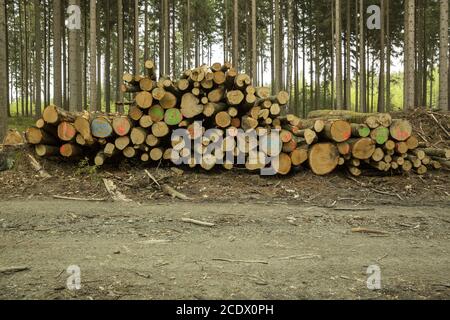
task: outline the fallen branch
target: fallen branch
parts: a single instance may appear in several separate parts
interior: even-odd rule
[[[106,188],[108,192],[111,196],[114,201],[132,202],[133,201],[129,199],[123,194],[119,191],[118,192],[117,187],[112,180],[107,179],[103,178],[103,181]]]
[[[334,208],[331,210],[338,211],[373,211],[376,209],[372,208]]]
[[[20,266],[18,267],[12,267],[0,268],[0,274],[8,274],[15,273],[19,272],[26,271],[30,270],[30,268],[26,266]]]
[[[383,235],[388,234],[387,232],[375,230],[359,227],[357,228],[353,228],[351,231],[354,233],[359,233],[376,234],[381,234]]]
[[[235,260],[220,258],[214,258],[211,260],[216,261],[220,261],[234,263],[242,263],[259,264],[269,264],[269,262],[267,261],[249,260]]]
[[[428,113],[429,115],[438,125],[444,132],[447,136],[448,137],[450,138],[450,134],[442,125],[437,119],[433,113]]]
[[[214,227],[215,225],[216,224],[212,223],[196,220],[188,218],[182,218],[181,220],[186,223],[189,223],[201,226],[210,227]]]
[[[39,173],[42,178],[51,178],[51,175],[46,171],[43,168],[40,164],[31,154],[27,154],[29,158],[30,162],[30,163],[35,170]]]
[[[105,198],[96,199],[94,198],[85,198],[69,197],[65,196],[53,195],[53,198],[57,199],[66,200],[76,201],[99,202],[103,202],[108,200]]]
[[[159,183],[150,173],[146,168],[145,171],[145,172],[148,176],[158,187],[159,188],[161,189],[161,185]]]
[[[321,259],[323,258],[319,255],[308,254],[304,255],[297,255],[289,256],[285,257],[277,258],[277,260],[289,260],[294,259],[299,260],[312,259],[316,258]]]
[[[177,191],[171,187],[167,185],[162,185],[161,188],[162,191],[173,198],[177,198],[183,200],[192,200],[192,199],[181,193]]]

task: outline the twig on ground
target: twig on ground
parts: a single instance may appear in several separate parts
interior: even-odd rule
[[[338,211],[375,211],[375,208],[333,208],[333,210]]]
[[[354,228],[350,230],[354,233],[363,233],[372,234],[385,235],[389,233],[383,231],[375,230],[359,227],[358,228]]]
[[[105,198],[96,199],[94,198],[85,198],[69,197],[65,196],[53,195],[53,198],[57,199],[66,200],[76,201],[99,202],[103,202],[108,200]]]
[[[447,136],[448,137],[450,138],[450,134],[444,127],[437,119],[433,113],[428,113],[428,114],[438,125],[444,132]]]
[[[150,179],[157,185],[159,189],[161,189],[161,185],[159,183],[155,178],[154,176],[150,174],[150,172],[146,169],[145,168],[145,172]]]
[[[181,193],[177,191],[171,187],[167,185],[162,185],[161,187],[162,191],[173,198],[177,198],[183,200],[192,200],[192,199]]]
[[[117,191],[117,187],[112,180],[107,179],[103,178],[103,181],[106,188],[108,192],[111,196],[114,201],[132,202],[132,200],[127,198],[127,197],[118,190]]]
[[[234,263],[241,263],[258,264],[269,264],[269,262],[268,261],[250,260],[236,260],[220,258],[214,258],[211,260],[216,261],[220,261]]]
[[[186,223],[189,223],[201,226],[210,227],[214,227],[215,225],[214,223],[204,222],[205,221],[196,220],[188,218],[182,218],[181,220]]]
[[[30,270],[30,268],[26,266],[16,266],[12,267],[0,268],[0,274],[8,274],[15,273],[19,272],[26,271]]]

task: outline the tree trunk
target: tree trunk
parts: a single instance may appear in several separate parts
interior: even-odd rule
[[[252,18],[252,57],[251,78],[253,79],[254,83],[256,83],[257,75],[258,74],[257,69],[257,29],[256,22],[257,24],[256,13],[256,0],[252,0],[251,10]]]
[[[164,0],[164,45],[165,59],[164,57],[165,66],[164,75],[170,75],[170,19],[169,8],[169,4],[168,0]]]
[[[273,90],[273,94],[279,91],[281,87],[281,81],[282,81],[280,73],[281,67],[280,63],[281,59],[280,58],[281,54],[280,39],[280,0],[274,0],[275,9],[274,7],[275,12],[274,29],[274,39],[273,37],[274,45],[274,70],[271,72],[274,72],[274,77]]]
[[[81,87],[82,83],[81,78],[81,73],[80,71],[82,67],[81,65],[80,38],[80,30],[78,29],[68,30],[69,36],[69,90],[70,94],[69,99],[69,111],[81,111],[82,107],[81,94]],[[80,0],[69,0],[69,5],[75,5],[80,6]]]
[[[124,100],[123,93],[120,89],[122,76],[124,72],[124,49],[123,18],[123,4],[122,0],[117,0],[118,28],[118,42],[117,46],[118,50],[117,57],[117,71],[118,69],[117,82],[118,102],[119,102],[118,109],[119,112],[123,112],[123,102]]]
[[[7,57],[7,48],[6,35],[7,31],[6,18],[6,9],[5,0],[0,0],[0,70],[6,70],[7,68],[6,55]],[[8,84],[6,81],[0,81],[0,143],[2,143],[7,131],[7,120],[8,116],[7,113],[7,106]]]
[[[90,24],[90,72],[89,70],[90,76],[90,110],[93,112],[98,110],[97,101],[97,59],[96,55],[97,45],[97,17],[96,0],[90,0],[90,11],[89,9]]]
[[[448,0],[440,0],[440,45],[439,78],[439,109],[449,111],[448,90],[448,74],[449,70],[448,61],[448,47],[449,49],[448,36],[449,36],[448,31],[449,26],[448,21]]]
[[[53,103],[58,106],[62,107],[62,83],[61,56],[61,26],[62,22],[61,15],[61,1],[53,1],[53,61],[54,67],[53,94]]]
[[[381,22],[380,43],[380,67],[379,78],[378,107],[378,112],[385,112],[385,9],[386,11],[385,4],[386,4],[385,0],[381,0],[381,19],[380,17]]]
[[[336,45],[335,43],[336,49],[336,101],[337,105],[336,106],[337,109],[343,109],[342,84],[342,58],[341,35],[341,0],[335,0],[335,37]]]
[[[111,112],[110,104],[111,100],[111,69],[110,71],[111,65],[111,20],[110,15],[111,11],[110,6],[110,0],[104,0],[105,22],[105,34],[106,38],[105,49],[105,80],[104,84],[105,100],[105,104],[106,112],[109,113]]]
[[[239,15],[238,0],[233,0],[233,22],[232,43],[233,41],[232,48],[232,63],[234,67],[238,70],[239,70],[239,50],[238,46],[239,34],[239,25],[238,27],[239,21]]]
[[[345,98],[346,96],[345,107],[346,109],[351,110],[351,42],[351,18],[350,14],[351,10],[350,1],[352,0],[346,0],[346,20],[347,18],[346,27],[346,75]]]
[[[133,40],[134,48],[134,68],[133,66],[134,74],[136,75],[140,74],[140,66],[139,61],[140,57],[139,44],[139,0],[135,0],[134,3],[134,42]]]
[[[405,58],[404,56],[405,66],[404,84],[405,90],[405,102],[404,109],[413,109],[415,100],[415,0],[406,0],[405,3],[406,8],[405,9],[406,13],[405,26]]]
[[[364,0],[360,0],[360,18],[359,22],[360,28],[359,35],[359,39],[360,53],[359,51],[360,59],[360,108],[361,112],[367,112],[366,95],[367,88],[366,87],[366,65],[365,33],[364,34],[365,28],[365,9]]]
[[[40,0],[34,0],[35,26],[35,62],[34,60],[35,66],[35,113],[36,117],[40,117],[42,112],[41,109],[41,59],[42,50],[41,27],[41,18],[40,20],[41,11]]]

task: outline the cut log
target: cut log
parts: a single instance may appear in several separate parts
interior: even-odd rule
[[[82,155],[82,150],[80,146],[74,144],[68,143],[69,144],[65,144],[60,147],[60,154],[64,157],[70,158],[75,157]]]
[[[245,97],[241,90],[232,90],[227,92],[226,97],[227,103],[231,106],[236,106],[240,105],[243,101]]]
[[[106,138],[110,137],[113,133],[113,128],[109,119],[103,116],[99,116],[95,118],[94,118],[91,123],[91,131],[93,136],[97,138]]]
[[[150,128],[153,124],[154,123],[151,116],[149,115],[143,115],[139,120],[139,126],[143,128]]]
[[[353,123],[351,124],[352,130],[352,136],[357,137],[364,138],[369,136],[371,132],[370,128],[367,125],[363,124],[357,124]]]
[[[144,144],[147,137],[147,133],[145,129],[144,128],[136,127],[138,128],[133,128],[131,131],[130,137],[131,141],[134,145],[139,145]]]
[[[396,144],[395,151],[400,154],[406,154],[408,151],[408,147],[406,143],[404,142],[399,142],[397,143]]]
[[[107,157],[111,157],[115,155],[115,154],[120,150],[116,149],[115,144],[111,143],[107,143],[104,148],[104,153]]]
[[[414,150],[414,149],[418,148],[419,144],[417,137],[413,136],[412,136],[406,140],[406,144],[407,144],[409,150]]]
[[[382,160],[383,160],[385,155],[383,150],[380,148],[376,148],[371,158],[376,162],[378,162]]]
[[[119,137],[115,139],[115,145],[117,149],[123,151],[126,147],[130,145],[131,141],[129,136],[122,136],[124,137]]]
[[[14,129],[9,129],[3,141],[3,145],[6,146],[11,146],[20,145],[25,143],[25,141],[21,133],[18,131]]]
[[[160,139],[151,134],[147,136],[146,140],[146,144],[151,147],[154,147],[160,144]]]
[[[101,152],[98,152],[94,159],[94,164],[97,166],[103,166],[107,158],[103,151],[99,151]]]
[[[390,131],[391,137],[398,141],[402,142],[407,140],[411,137],[412,133],[412,127],[409,121],[405,120],[393,120],[391,125],[390,127]]]
[[[122,151],[124,156],[125,156],[125,157],[130,159],[135,157],[136,155],[136,149],[132,148],[134,147],[129,146],[127,147]]]
[[[79,132],[87,144],[92,144],[94,141],[91,130],[91,114],[87,112],[84,112],[84,113],[76,117],[74,124],[75,129]]]
[[[174,94],[170,92],[166,92],[166,93],[163,98],[159,100],[159,103],[163,109],[168,109],[175,108],[177,104],[177,98]]]
[[[430,148],[422,148],[424,149],[420,149],[427,155],[433,157],[438,157],[446,159],[450,159],[450,149],[446,149]]]
[[[168,125],[171,126],[175,126],[179,124],[183,119],[183,116],[180,110],[180,109],[173,108],[171,109],[166,110],[164,118],[164,122]]]
[[[129,110],[128,116],[133,120],[135,121],[139,121],[142,116],[143,116],[143,112],[139,107],[135,106],[131,106]]]
[[[152,126],[152,133],[155,137],[160,138],[167,136],[170,132],[170,130],[166,123],[161,121],[161,122],[154,123]]]
[[[56,138],[45,131],[41,129],[39,129],[35,127],[31,127],[26,130],[25,135],[26,141],[31,144],[38,144],[53,145],[57,145],[58,143],[57,139]]]
[[[352,129],[350,124],[346,121],[341,120],[337,120],[335,121],[331,121],[326,123],[325,127],[323,132],[326,137],[331,140],[337,142],[344,142],[348,140],[351,136],[352,134]]]
[[[284,105],[288,104],[289,100],[289,93],[286,91],[281,91],[277,94],[276,99],[279,105]]]
[[[336,145],[340,154],[343,155],[347,155],[351,153],[351,147],[349,143],[347,142],[341,142]]]
[[[330,143],[319,143],[312,146],[309,151],[309,165],[312,171],[317,175],[325,175],[330,173],[335,170],[338,165],[339,159],[339,153],[337,148],[334,144]]]
[[[151,160],[156,161],[162,160],[164,152],[161,148],[153,148],[150,152],[150,156]]]
[[[258,126],[258,121],[251,117],[247,116],[243,116],[241,122],[241,126],[244,131],[246,131],[254,129]]]
[[[218,127],[222,128],[226,128],[230,126],[231,122],[231,118],[229,114],[227,112],[223,111],[221,112],[219,112],[215,117],[215,122]]]
[[[378,145],[383,145],[388,141],[389,137],[389,129],[385,127],[381,126],[371,131],[370,135],[373,140],[375,140]]]
[[[153,102],[153,97],[151,93],[146,91],[142,91],[138,93],[135,98],[137,106],[138,106],[143,109],[147,109],[151,107]]]
[[[129,134],[132,126],[130,121],[128,117],[124,116],[118,116],[114,118],[112,122],[112,126],[115,133],[119,136],[124,136]]]
[[[38,156],[42,157],[59,155],[59,147],[54,146],[44,145],[40,144],[35,146],[35,151]]]
[[[158,122],[163,120],[164,118],[165,111],[164,110],[160,105],[153,105],[149,110],[148,114],[153,122]]]
[[[308,149],[304,148],[297,148],[297,149],[293,151],[290,155],[292,164],[294,166],[299,166],[306,162],[308,159]]]
[[[182,98],[181,103],[181,112],[184,117],[189,119],[197,116],[201,114],[203,111],[204,106],[200,104],[200,100],[194,95],[191,93],[185,93]]]
[[[42,117],[45,121],[47,123],[56,125],[63,121],[72,122],[76,121],[75,120],[76,115],[72,113],[66,111],[53,105],[50,105],[44,109]]]
[[[265,99],[270,97],[271,93],[271,89],[267,87],[257,87],[256,90],[255,94],[258,98],[262,98]]]
[[[363,160],[370,159],[375,151],[376,148],[375,143],[372,139],[368,138],[362,138],[360,139],[353,139],[349,141],[348,141],[351,146],[352,151],[352,156],[357,159]]]
[[[72,123],[67,122],[63,121],[58,126],[58,138],[65,142],[69,142],[75,140],[77,133],[77,131]]]

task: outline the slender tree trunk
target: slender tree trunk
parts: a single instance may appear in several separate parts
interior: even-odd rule
[[[385,9],[386,11],[385,4],[385,0],[381,0],[381,21],[380,44],[380,66],[379,79],[378,102],[378,112],[385,112]]]
[[[343,109],[342,86],[342,55],[341,32],[341,0],[335,0],[335,22],[336,34],[335,38],[336,44],[336,94],[337,106],[336,104],[337,109]]]
[[[165,73],[165,65],[164,61],[165,55],[164,50],[165,40],[164,42],[165,36],[165,27],[164,29],[165,21],[165,13],[164,15],[165,10],[164,8],[165,4],[165,0],[159,0],[159,57],[160,75],[164,75]]]
[[[274,32],[274,69],[274,73],[273,94],[279,91],[281,87],[282,77],[280,71],[282,67],[280,64],[281,59],[280,58],[281,54],[280,39],[280,32],[281,34],[280,25],[280,0],[275,0],[274,4],[275,6],[274,11],[275,9]]]
[[[82,111],[81,90],[81,63],[80,40],[80,30],[76,29],[68,30],[69,36],[69,88],[70,92],[69,101],[69,111]],[[75,5],[80,6],[80,0],[69,0],[69,5]]]
[[[5,0],[0,0],[0,70],[6,71],[7,67],[7,58],[6,60],[7,52],[7,47],[6,35],[7,31],[6,16],[6,5]],[[8,117],[7,109],[7,105],[8,85],[7,81],[0,81],[0,143],[2,143],[8,127],[7,121]]]
[[[414,105],[415,99],[415,0],[406,0],[405,4],[406,8],[406,16],[405,49],[405,75],[404,79],[405,93],[405,102],[404,109],[412,109],[416,106]]]
[[[177,73],[176,68],[177,70],[177,61],[176,42],[176,38],[177,40],[176,33],[176,5],[175,0],[172,0],[172,72],[171,74],[174,79]]]
[[[40,20],[41,12],[41,6],[39,0],[34,0],[35,26],[35,64],[35,78],[34,76],[35,84],[35,115],[40,118],[41,114],[41,71],[41,57],[42,53],[41,22],[41,18]]]
[[[366,85],[366,64],[365,33],[365,20],[364,15],[365,9],[364,0],[360,0],[360,16],[359,21],[360,29],[359,33],[360,39],[359,37],[360,55],[360,95],[360,107],[362,112],[367,112],[366,93],[367,90]]]
[[[111,43],[111,20],[110,15],[111,11],[110,6],[110,0],[104,0],[105,22],[105,34],[106,38],[105,49],[105,80],[104,84],[105,100],[105,108],[107,113],[111,113],[110,101],[111,103]]]
[[[439,73],[440,77],[439,84],[439,109],[449,111],[448,82],[449,63],[448,53],[449,43],[448,45],[449,37],[448,30],[449,26],[448,21],[448,13],[449,7],[448,0],[440,0],[440,52]]]
[[[239,26],[238,28],[239,20],[239,14],[238,1],[240,0],[233,0],[233,22],[232,43],[233,41],[232,47],[233,55],[232,62],[235,68],[239,69],[239,49],[238,45],[239,33]]]
[[[191,0],[187,0],[187,27],[186,25],[187,32],[186,30],[187,36],[187,43],[186,47],[187,53],[187,66],[189,70],[191,67],[191,59],[192,61],[191,52],[191,29],[192,31],[191,24]]]
[[[169,4],[168,0],[164,0],[165,4],[164,5],[164,30],[165,28],[164,35],[164,47],[165,57],[164,61],[165,63],[165,75],[170,75],[170,19],[169,8]]]
[[[90,86],[90,111],[98,111],[97,100],[97,78],[96,80],[97,72],[97,59],[96,55],[97,51],[97,17],[96,0],[90,0],[90,52],[90,82],[89,80]]]
[[[350,0],[346,0],[346,56],[346,80],[345,95],[346,99],[345,104],[345,108],[349,110],[351,109],[351,50],[351,14],[350,16],[351,11]]]
[[[391,41],[390,18],[390,1],[388,0],[386,3],[385,19],[386,23],[386,46],[387,44],[386,51],[386,96],[385,103],[386,111],[389,112],[391,111],[391,49]]]
[[[252,0],[251,6],[252,24],[251,22],[252,28],[252,64],[251,73],[252,79],[256,80],[258,72],[257,71],[257,29],[256,22],[257,24],[256,13],[256,0]]]
[[[120,80],[124,72],[124,49],[123,18],[123,0],[117,0],[118,28],[118,42],[117,49],[118,47],[117,60],[118,71],[117,80],[117,86],[116,90],[118,93],[118,100],[119,104],[117,108],[119,112],[123,112],[124,110],[123,106],[124,98],[122,91],[120,90],[121,80]]]
[[[133,41],[134,47],[134,56],[133,54],[134,60],[133,58],[134,63],[133,67],[133,71],[136,75],[140,74],[140,66],[139,61],[140,57],[139,42],[139,0],[135,0],[134,3],[134,43]]]

